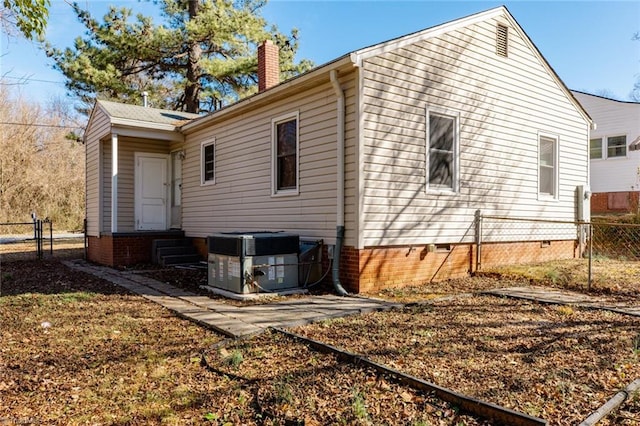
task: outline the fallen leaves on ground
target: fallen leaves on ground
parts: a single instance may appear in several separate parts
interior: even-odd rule
[[[582,421],[618,391],[640,376],[640,322],[638,318],[605,311],[580,309],[572,307],[541,304],[490,296],[474,296],[432,302],[400,311],[382,312],[332,320],[292,330],[308,337],[366,356],[376,361],[470,396],[548,420],[551,425],[573,425]],[[640,424],[640,397],[631,397],[627,405],[619,414],[604,421],[603,425]]]
[[[221,345],[223,337],[174,316],[170,312],[101,279],[68,269],[56,261],[2,263],[0,271],[0,388],[0,417],[16,423],[29,421],[50,424],[422,424],[483,424],[438,400],[364,368],[346,364],[275,333]],[[576,424],[640,375],[640,323],[637,318],[608,312],[541,304],[487,296],[455,295],[488,288],[521,285],[522,281],[487,277],[476,277],[385,293],[394,300],[431,301],[404,309],[331,320],[296,329],[298,333],[361,354],[386,365],[465,394],[546,419],[552,425]],[[640,395],[632,395],[622,409],[605,420],[604,425],[639,425]],[[155,277],[163,281],[188,286],[202,277],[189,273],[159,271]],[[209,369],[200,365],[204,353]]]
[[[222,336],[175,317],[171,312],[98,278],[68,269],[55,261],[3,263],[2,268],[2,294],[0,301],[0,369],[3,373],[0,379],[0,418],[9,423],[76,424],[248,424],[363,424],[385,424],[480,425],[489,424],[462,413],[432,396],[395,383],[367,369],[339,362],[333,356],[319,353],[280,335],[268,333],[249,340],[241,340],[212,351],[223,341]],[[201,366],[203,353],[211,368]]]

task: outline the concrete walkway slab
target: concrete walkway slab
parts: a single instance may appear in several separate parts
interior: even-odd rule
[[[82,260],[62,262],[69,267],[100,277],[173,311],[178,315],[231,337],[241,337],[260,333],[270,327],[282,328],[303,325],[329,318],[333,318],[373,311],[401,308],[403,304],[391,303],[383,300],[360,297],[342,297],[335,295],[312,296],[300,298],[294,298],[283,301],[239,307],[210,299],[187,290],[170,285],[139,274],[90,264]]]
[[[554,304],[573,305],[585,308],[606,310],[623,314],[640,317],[640,300],[637,305],[625,303],[607,303],[598,297],[570,291],[538,286],[526,286],[522,287],[513,287],[494,289],[483,292],[485,294],[529,300],[544,303]]]
[[[236,306],[212,299],[141,275],[92,264],[80,260],[63,262],[67,266],[105,279],[166,308],[174,312],[178,315],[231,337],[240,337],[258,334],[270,327],[284,328],[303,325],[323,320],[376,311],[402,308],[404,304],[388,302],[384,300],[359,296],[345,297],[334,295],[311,296],[287,299],[283,301],[245,306]],[[495,289],[484,292],[486,294],[530,300],[544,303],[567,304],[596,309],[604,309],[629,315],[640,317],[640,305],[604,304],[601,300],[594,296],[543,287],[528,286]]]

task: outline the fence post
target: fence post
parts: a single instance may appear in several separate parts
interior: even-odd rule
[[[592,251],[593,243],[593,226],[590,221],[587,226],[588,226],[588,249],[589,247],[588,254],[588,285],[587,289],[589,293],[591,291],[592,277],[592,263],[593,249]]]
[[[41,260],[44,256],[44,224],[42,220],[39,220],[40,234],[40,258]]]
[[[87,218],[85,217],[83,221],[83,225],[84,245],[84,259],[87,260],[88,258],[88,248],[87,229]]]
[[[53,225],[51,220],[48,220],[49,226],[49,235],[50,251],[50,255],[53,256]]]
[[[475,211],[475,228],[476,236],[475,234],[476,242],[476,259],[475,272],[479,271],[481,267],[481,260],[482,238],[482,219],[481,210],[479,209]]]
[[[37,259],[42,259],[42,224],[41,220],[35,218],[34,223],[34,237],[36,241],[36,255]]]

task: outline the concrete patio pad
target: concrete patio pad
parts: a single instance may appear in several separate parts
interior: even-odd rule
[[[243,306],[237,306],[214,300],[151,278],[102,266],[90,264],[82,260],[64,262],[68,267],[94,275],[113,283],[171,310],[181,317],[186,318],[231,337],[241,337],[260,333],[270,327],[278,327],[283,328],[302,325],[325,319],[395,308],[402,308],[402,304],[361,297],[342,297],[334,295],[312,296],[262,304]]]

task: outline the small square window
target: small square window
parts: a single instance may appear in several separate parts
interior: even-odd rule
[[[215,183],[215,142],[210,142],[208,143],[203,143],[201,146],[201,184],[208,184]]]

